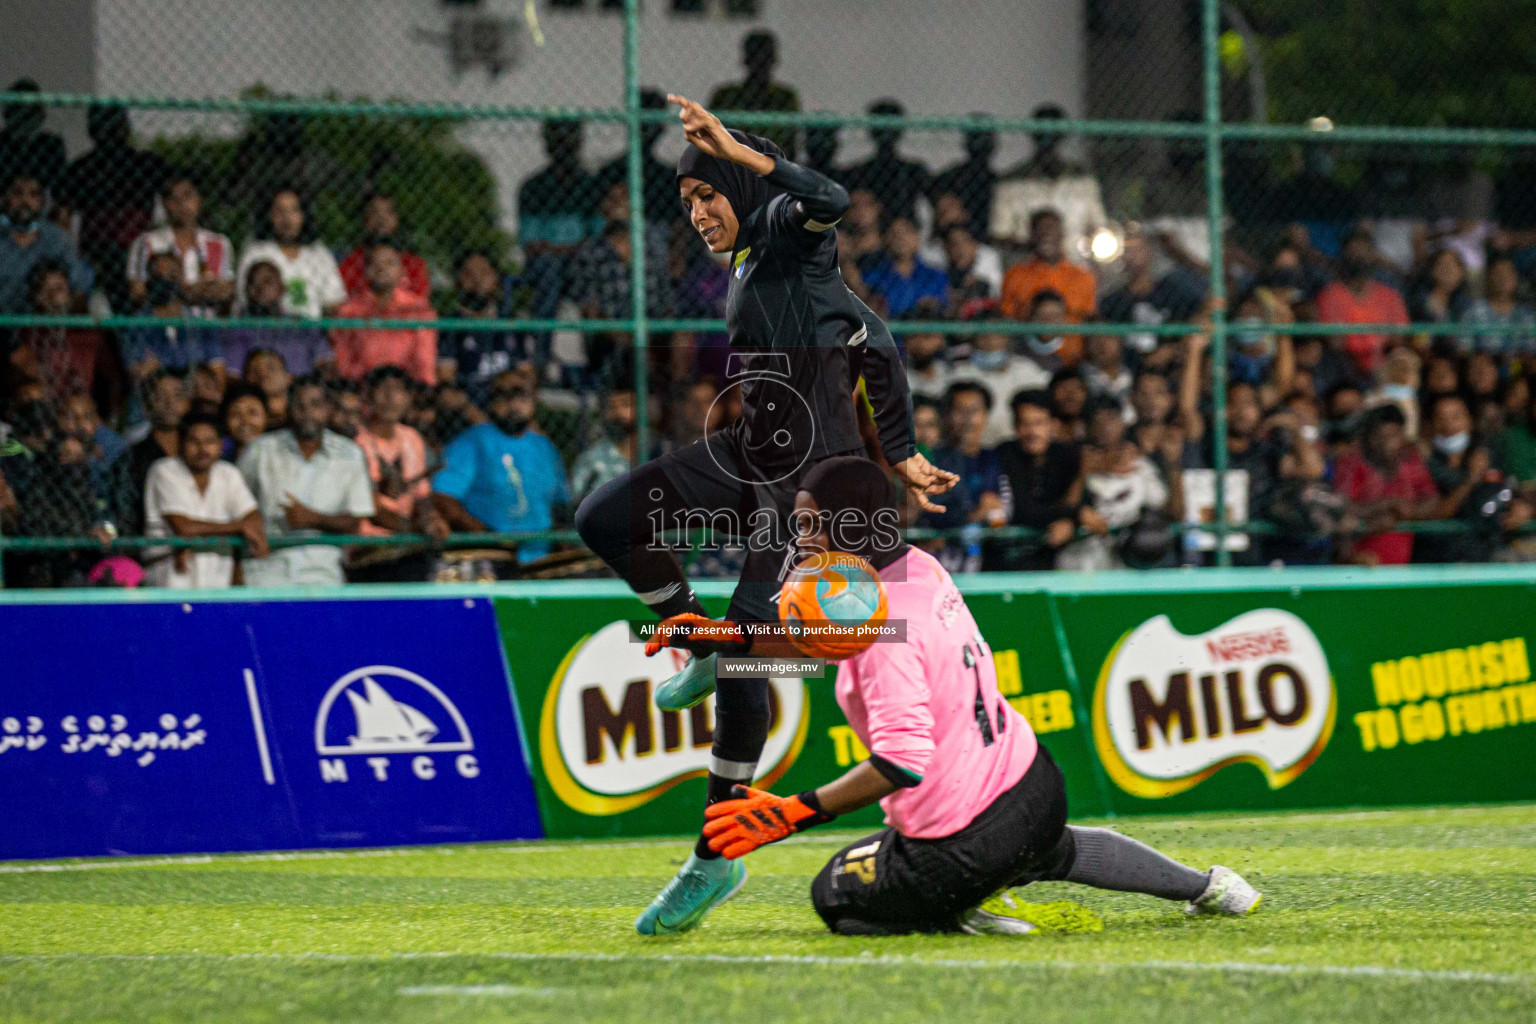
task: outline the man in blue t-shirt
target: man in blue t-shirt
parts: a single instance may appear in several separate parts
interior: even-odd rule
[[[944,272],[926,264],[919,259],[920,237],[914,224],[906,218],[895,218],[886,230],[884,254],[873,266],[863,272],[864,283],[877,298],[884,300],[886,316],[897,319],[914,310],[931,318],[942,318],[948,304],[948,277]]]
[[[486,410],[491,420],[463,432],[444,450],[444,466],[433,478],[434,502],[453,530],[469,532],[547,530],[553,526],[557,509],[570,503],[566,473],[558,451],[546,436],[529,431],[535,408],[534,390],[522,377],[508,371],[493,379]],[[521,544],[518,553],[520,563],[530,562],[549,553],[547,542]]]

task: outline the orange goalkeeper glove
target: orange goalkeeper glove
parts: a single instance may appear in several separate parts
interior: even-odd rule
[[[751,648],[750,638],[737,623],[727,620],[715,620],[693,613],[683,613],[664,620],[658,624],[655,633],[647,641],[644,652],[648,657],[659,653],[663,648],[670,647],[688,651],[697,657],[705,657],[713,654],[736,655],[746,654]]]
[[[739,858],[763,845],[779,841],[808,828],[830,821],[835,817],[822,810],[814,790],[784,799],[771,793],[739,785],[732,789],[736,799],[717,802],[707,807],[703,832],[711,849],[729,859]]]

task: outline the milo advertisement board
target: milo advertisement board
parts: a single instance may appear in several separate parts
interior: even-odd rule
[[[1029,575],[991,576],[958,581],[996,660],[1000,688],[1062,767],[1074,816],[1524,800],[1536,798],[1536,680],[1532,676],[1528,633],[1536,619],[1536,589],[1500,570],[1455,570],[1453,581],[1416,583],[1412,574],[1351,574],[1257,570],[1174,579],[1170,574]],[[546,833],[552,837],[687,834],[698,829],[714,723],[713,699],[683,713],[655,708],[654,687],[680,667],[670,650],[648,659],[628,624],[642,612],[621,585],[604,583],[497,598],[497,611]],[[772,679],[772,721],[756,784],[789,794],[826,782],[869,755],[835,703],[833,666],[824,679]],[[873,807],[845,819],[850,826],[878,826],[881,812]],[[704,601],[721,613],[727,589],[710,588]]]
[[[1536,682],[1532,681],[1526,638],[1536,604],[1525,587],[1428,586],[1188,593],[1054,595],[1070,661],[1093,719],[1089,743],[1116,813],[1520,800],[1536,797]]]

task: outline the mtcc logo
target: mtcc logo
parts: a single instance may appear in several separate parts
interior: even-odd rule
[[[469,727],[455,705],[442,690],[421,675],[395,666],[375,665],[354,670],[333,683],[320,703],[315,725],[315,743],[324,782],[349,782],[348,756],[363,755],[375,781],[390,781],[391,755],[408,757],[409,770],[416,778],[427,782],[438,777],[438,755],[452,755],[451,768],[465,779],[477,778],[480,772]]]

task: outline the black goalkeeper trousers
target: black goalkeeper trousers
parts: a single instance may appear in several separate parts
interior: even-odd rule
[[[1075,859],[1074,841],[1067,827],[1067,801],[1062,773],[1043,745],[1021,781],[1000,795],[969,824],[950,836],[934,839],[911,839],[889,827],[849,845],[834,856],[814,879],[811,890],[814,908],[832,931],[850,936],[956,931],[960,915],[1002,888],[1040,880],[1065,878]]]

